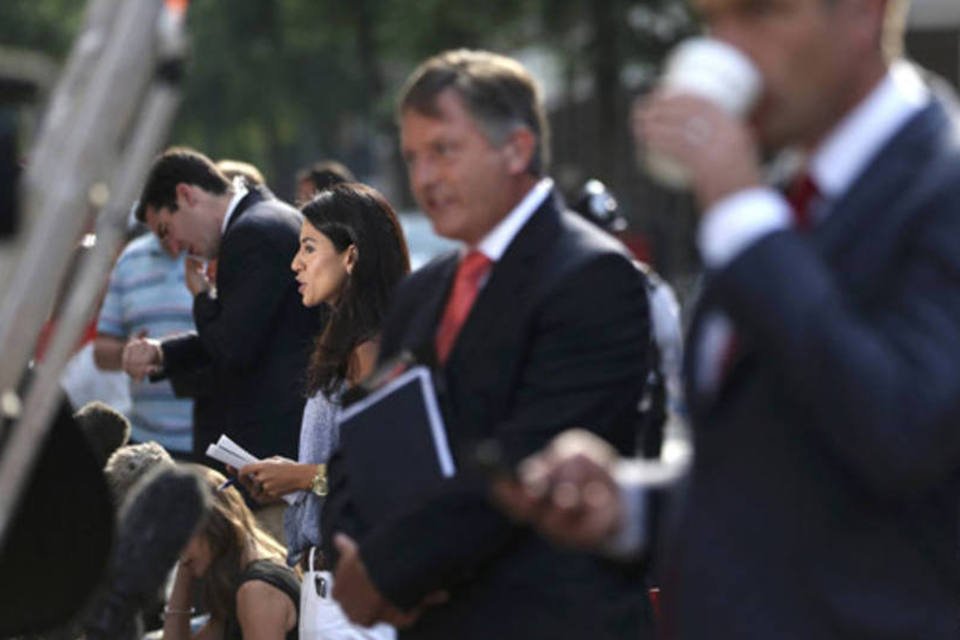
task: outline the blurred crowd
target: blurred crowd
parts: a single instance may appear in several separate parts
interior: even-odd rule
[[[399,90],[396,114],[411,193],[437,235],[457,243],[415,270],[401,220],[386,198],[333,159],[300,170],[292,206],[275,196],[256,166],[173,146],[156,157],[131,212],[131,239],[115,261],[97,318],[62,379],[68,400],[55,421],[51,442],[82,434],[79,447],[42,456],[36,474],[50,482],[67,461],[89,455],[113,519],[106,532],[78,531],[72,554],[104,557],[103,568],[83,567],[92,587],[65,590],[63,614],[38,614],[55,573],[36,571],[51,516],[25,508],[0,561],[11,584],[25,585],[0,616],[0,635],[53,638],[438,639],[956,638],[960,632],[960,126],[953,91],[902,56],[903,0],[694,0],[708,34],[680,44],[654,91],[636,102],[630,115],[640,170],[693,195],[698,213],[696,242],[705,268],[683,314],[671,287],[620,243],[627,226],[614,196],[596,179],[565,196],[550,177],[549,131],[539,86],[516,59],[486,51],[453,49],[424,60]],[[386,400],[417,369],[430,379],[415,409]],[[74,494],[34,480],[24,503],[56,510]],[[206,453],[217,442],[234,442],[253,456],[224,466]],[[390,406],[370,437],[351,421]]]

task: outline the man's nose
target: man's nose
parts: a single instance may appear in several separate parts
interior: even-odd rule
[[[437,174],[435,163],[425,160],[419,160],[409,166],[409,175],[412,189],[416,192],[425,188],[433,184],[436,180]]]

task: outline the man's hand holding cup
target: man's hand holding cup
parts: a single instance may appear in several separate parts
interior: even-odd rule
[[[693,38],[680,44],[671,55],[659,87],[648,97],[635,106],[631,123],[638,146],[643,150],[641,161],[644,169],[659,182],[673,188],[692,187],[704,211],[726,195],[761,184],[758,154],[753,136],[744,120],[756,104],[761,88],[761,76],[747,57],[729,45],[710,38]]]

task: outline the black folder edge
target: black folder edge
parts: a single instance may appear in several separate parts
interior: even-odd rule
[[[448,479],[456,474],[456,469],[446,433],[445,425],[439,408],[430,370],[422,365],[411,368],[388,383],[343,410],[338,418],[341,429],[353,417],[379,402],[397,390],[405,386],[412,381],[417,382],[422,395],[429,423],[429,427],[442,476]]]

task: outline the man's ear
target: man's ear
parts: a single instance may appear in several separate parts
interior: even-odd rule
[[[191,206],[195,203],[195,198],[194,187],[186,183],[176,183],[175,190],[175,194],[179,209],[181,203]]]
[[[527,171],[537,146],[537,139],[534,133],[525,127],[517,127],[510,135],[503,148],[506,155],[508,168],[511,174],[519,174]]]

